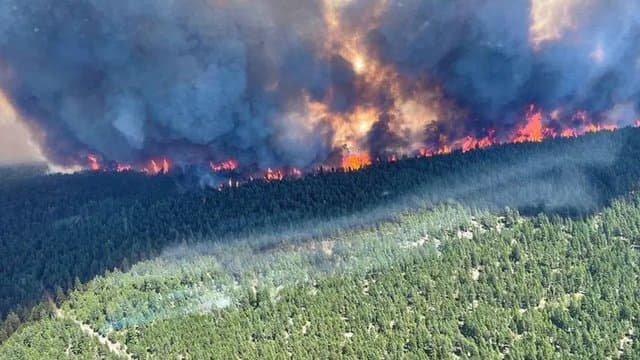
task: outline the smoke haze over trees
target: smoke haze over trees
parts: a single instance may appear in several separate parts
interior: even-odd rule
[[[573,139],[557,139],[543,143],[513,144],[470,152],[376,164],[359,172],[327,172],[299,179],[289,179],[279,182],[255,181],[237,188],[184,192],[179,184],[184,180],[180,174],[149,176],[136,173],[111,173],[89,172],[72,175],[37,176],[38,168],[0,172],[0,205],[3,215],[0,219],[3,235],[0,239],[0,270],[6,275],[0,278],[0,315],[19,309],[24,312],[40,300],[44,290],[69,289],[76,281],[85,282],[108,269],[127,267],[141,260],[155,257],[168,247],[185,241],[189,244],[201,241],[223,244],[252,238],[251,246],[264,251],[310,237],[317,237],[338,229],[367,226],[402,213],[452,200],[473,208],[501,210],[508,206],[527,214],[547,213],[568,216],[582,216],[592,213],[636,188],[640,170],[640,129],[625,129],[614,132],[604,132]]]

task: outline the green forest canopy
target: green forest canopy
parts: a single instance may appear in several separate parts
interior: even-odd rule
[[[77,346],[79,356],[92,356],[105,349],[64,320],[56,318],[42,301],[45,291],[56,295],[66,312],[120,343],[141,358],[267,356],[287,350],[290,354],[325,357],[338,351],[353,357],[401,353],[432,356],[491,357],[506,354],[515,358],[595,354],[633,353],[638,306],[634,284],[637,278],[638,205],[634,195],[610,205],[612,200],[633,192],[638,181],[640,132],[634,128],[571,139],[558,139],[539,144],[508,145],[467,153],[378,164],[357,173],[331,172],[275,183],[253,182],[236,189],[184,191],[184,174],[150,177],[134,174],[88,173],[5,180],[0,186],[1,223],[0,264],[0,313],[5,314],[4,338],[20,328],[0,350],[28,358],[30,349],[64,351],[53,343],[24,345],[25,337],[61,333],[50,340]],[[302,224],[322,225],[327,230],[313,233],[295,231]]]

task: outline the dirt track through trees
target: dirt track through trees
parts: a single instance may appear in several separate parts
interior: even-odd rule
[[[66,319],[70,320],[78,326],[80,327],[81,331],[87,335],[96,339],[102,344],[106,346],[109,350],[109,351],[118,356],[131,360],[133,360],[133,358],[130,354],[126,352],[125,346],[117,342],[113,342],[108,338],[100,334],[94,330],[88,325],[84,324],[70,316],[66,315],[63,310],[59,308],[49,295],[49,300],[50,306],[54,309],[55,317],[62,320]]]

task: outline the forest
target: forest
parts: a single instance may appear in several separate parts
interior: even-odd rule
[[[510,144],[469,152],[377,163],[360,171],[327,170],[278,182],[255,181],[222,190],[195,187],[184,172],[149,177],[138,173],[87,172],[71,175],[38,175],[1,171],[0,194],[0,315],[4,319],[0,333],[0,357],[11,359],[47,357],[106,358],[120,356],[73,325],[75,320],[123,347],[131,358],[272,358],[284,352],[291,357],[337,358],[389,357],[401,353],[414,358],[508,358],[519,359],[632,357],[639,349],[635,337],[638,327],[638,240],[640,236],[640,200],[635,193],[640,173],[640,129],[625,129],[539,143]]]

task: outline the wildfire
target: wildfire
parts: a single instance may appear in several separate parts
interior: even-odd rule
[[[590,124],[585,127],[585,132],[591,133],[603,131],[612,131],[617,129],[617,125],[608,125],[594,124]]]
[[[578,136],[590,132],[615,129],[616,125],[604,124],[591,120],[585,112],[577,112],[572,119],[558,109],[548,114],[533,104],[528,108],[523,119],[510,129],[487,129],[486,135],[469,134],[443,135],[433,144],[425,143],[425,131],[428,125],[446,117],[454,109],[459,113],[464,112],[453,104],[446,103],[439,87],[421,83],[415,79],[407,79],[394,67],[390,66],[370,52],[366,39],[371,30],[378,28],[381,19],[389,4],[389,0],[372,0],[370,4],[361,14],[363,21],[356,27],[343,23],[341,16],[342,10],[351,4],[351,0],[324,0],[324,19],[327,29],[327,34],[320,46],[320,52],[329,58],[338,57],[347,61],[353,70],[358,100],[354,106],[346,111],[332,111],[333,93],[328,94],[325,99],[306,97],[307,118],[314,124],[321,122],[329,124],[333,132],[333,148],[368,149],[369,135],[376,126],[383,125],[387,134],[403,140],[399,145],[390,145],[385,149],[393,160],[398,155],[417,154],[423,156],[447,154],[455,150],[466,152],[506,142],[520,143],[529,142],[540,142],[547,138]],[[588,5],[586,0],[531,0],[530,39],[536,48],[546,42],[560,39],[569,31],[579,26],[578,19],[573,16],[581,7]],[[340,164],[343,169],[357,170],[371,163],[370,152],[345,153]],[[604,61],[605,55],[603,47],[597,47],[592,55],[595,61]]]
[[[281,169],[276,169],[268,168],[268,169],[265,173],[264,178],[269,181],[280,181],[284,179],[284,173]]]
[[[521,122],[514,126],[514,131],[501,130],[511,135],[501,137],[495,129],[488,129],[484,136],[463,135],[458,139],[451,139],[442,134],[436,144],[431,146],[421,145],[414,150],[412,154],[422,157],[447,154],[457,150],[464,153],[504,143],[540,142],[546,139],[559,137],[564,138],[575,137],[589,133],[614,130],[618,128],[617,124],[595,122],[586,111],[577,111],[572,115],[568,115],[560,108],[547,113],[534,105],[530,105]],[[123,163],[108,163],[104,165],[102,156],[90,153],[86,157],[87,163],[86,168],[92,171],[113,171],[117,172],[136,171],[152,175],[169,173],[172,166],[171,161],[166,157],[149,160],[145,166],[139,166]],[[321,168],[327,168],[338,167],[347,171],[354,171],[359,170],[372,164],[370,152],[344,144],[342,148],[343,152],[338,164],[329,162],[321,165]],[[262,174],[256,177],[271,181],[280,181],[288,177],[303,177],[305,170],[291,167],[269,168]],[[352,126],[356,128],[360,125],[366,129],[361,130],[364,135],[368,131],[368,119],[375,116],[372,109],[363,109],[351,114]],[[208,163],[210,171],[218,173],[230,173],[238,171],[240,165],[237,160],[232,159],[217,163],[212,161]],[[400,155],[409,155],[400,151],[396,153],[392,152],[384,159],[389,162],[396,162]],[[318,113],[328,111],[323,103],[312,103]],[[241,181],[233,180],[230,186],[237,186]],[[640,118],[633,125],[640,128]],[[255,177],[245,177],[252,182]],[[355,141],[355,138],[348,138],[344,140]]]
[[[88,154],[87,157],[87,168],[91,171],[110,171],[121,172],[130,171],[135,168],[130,164],[118,163],[112,166],[107,165],[107,166],[103,165],[99,156],[94,154]]]
[[[544,43],[561,39],[565,33],[577,27],[577,20],[573,14],[582,6],[588,5],[588,2],[584,0],[532,0],[531,5],[531,12],[530,39],[534,46],[539,47]]]
[[[102,170],[102,166],[97,156],[92,154],[91,154],[87,156],[88,166],[88,168],[92,171],[98,171]]]
[[[561,131],[560,136],[566,138],[570,137],[574,137],[578,136],[577,132],[574,129],[568,128]]]
[[[212,171],[217,172],[231,172],[237,169],[238,167],[238,162],[235,160],[230,160],[219,163],[210,162],[210,167]]]
[[[86,168],[91,171],[108,171],[117,172],[138,171],[144,173],[153,175],[160,174],[165,174],[169,172],[171,167],[170,161],[164,157],[160,160],[150,160],[146,166],[139,167],[126,163],[109,162],[106,166],[102,161],[100,156],[94,154],[90,154],[86,156],[87,163]]]
[[[490,130],[487,136],[480,138],[479,139],[471,136],[467,136],[463,141],[460,147],[463,152],[468,152],[476,149],[485,148],[493,145],[498,143],[498,139],[496,137],[495,130]]]
[[[247,51],[230,51],[219,64],[224,77],[205,67],[192,66],[182,75],[182,62],[158,68],[152,56],[141,56],[127,65],[177,73],[161,82],[164,88],[176,89],[157,95],[148,77],[135,78],[130,85],[136,89],[115,97],[105,88],[89,97],[76,97],[65,114],[71,124],[86,116],[95,103],[104,105],[102,123],[126,142],[92,144],[96,139],[83,133],[94,127],[76,127],[39,136],[53,145],[60,135],[76,137],[70,144],[86,142],[87,150],[104,149],[105,153],[87,154],[84,150],[66,157],[73,147],[51,147],[50,151],[63,151],[52,159],[71,159],[92,171],[135,171],[150,174],[168,174],[175,160],[191,159],[199,169],[216,173],[215,179],[254,177],[271,181],[300,176],[318,166],[356,170],[369,166],[376,157],[392,161],[411,155],[429,156],[457,152],[468,152],[502,143],[540,142],[548,138],[566,138],[617,128],[609,119],[628,118],[637,111],[631,95],[618,95],[611,113],[600,107],[592,114],[572,108],[601,87],[586,86],[584,92],[575,90],[583,81],[565,81],[560,88],[551,80],[548,87],[538,86],[537,71],[523,71],[534,60],[536,69],[556,69],[560,80],[566,64],[575,62],[586,85],[599,79],[626,73],[607,66],[619,59],[629,69],[634,58],[617,59],[627,53],[615,40],[633,37],[624,23],[619,33],[606,31],[609,24],[585,9],[604,11],[591,0],[530,0],[504,11],[478,3],[461,12],[435,9],[386,0],[321,0],[311,8],[295,9],[295,15],[276,7],[264,17],[235,17],[244,7],[214,11],[222,29],[233,32],[234,41]],[[0,113],[18,116],[9,102],[23,93],[47,96],[51,92],[35,91],[40,82],[20,81],[20,72],[37,69],[37,64],[22,67],[12,63],[28,56],[9,56],[11,74],[1,77],[11,99],[0,90]],[[501,111],[511,114],[530,92],[521,90],[523,86],[536,86],[534,99],[545,106],[554,102],[550,97],[555,93],[568,103],[549,110],[533,105],[517,109],[521,116],[516,122],[487,118]],[[455,33],[434,47],[430,35],[455,26],[477,30],[477,47],[467,43],[468,38]],[[494,20],[516,16],[519,30],[528,31],[528,44],[519,44],[520,37],[501,37],[505,25]],[[242,79],[228,98],[214,99],[204,107],[201,102],[228,80]],[[185,50],[187,55],[196,52],[206,58],[218,49],[217,38],[208,46]],[[291,25],[292,39],[281,47],[270,40],[281,37],[282,24]],[[512,100],[490,90],[508,80],[511,85],[506,93],[520,97]],[[231,125],[222,129],[197,126],[204,122],[211,124],[210,116]],[[117,66],[103,69],[113,79],[129,73]],[[109,158],[115,149],[105,150],[105,146],[120,147],[118,154],[130,154],[134,159]],[[246,74],[245,52],[254,55],[250,68],[262,70]],[[157,99],[168,101],[175,112],[156,108]],[[174,57],[184,55],[169,44],[161,50]],[[166,26],[167,34],[182,36],[182,27]],[[43,108],[33,114],[55,113],[43,99]],[[313,26],[296,26],[312,13]],[[72,59],[60,55],[53,59],[67,65]],[[144,41],[167,37],[160,30]],[[35,128],[52,115],[27,123]],[[547,44],[565,38],[570,41],[543,49]],[[310,59],[290,69],[286,65],[299,59]],[[505,56],[523,60],[500,65]],[[184,25],[197,30],[204,20]],[[561,50],[569,51],[568,58],[556,59]],[[248,162],[218,158],[224,154]],[[407,12],[416,12],[408,23],[404,23]],[[78,89],[68,89],[74,95],[85,84],[78,82]],[[184,22],[159,16],[158,20]],[[148,153],[165,145],[161,153]],[[227,0],[213,0],[221,7]],[[531,46],[541,53],[530,54]],[[422,46],[433,49],[427,55]],[[291,163],[305,168],[290,168]]]
[[[360,56],[359,54],[354,57],[353,62],[353,67],[354,71],[358,74],[363,74],[366,70],[366,66],[367,66],[365,58],[361,55]]]
[[[586,111],[578,111],[572,117],[569,126],[552,127],[545,125],[545,118],[542,111],[531,105],[528,111],[523,124],[518,127],[509,141],[516,143],[529,142],[539,142],[547,138],[562,137],[574,137],[588,133],[603,131],[611,131],[617,129],[619,125],[613,124],[603,124],[592,121]],[[552,119],[557,120],[560,116],[556,110],[548,116]]]
[[[291,178],[298,178],[303,176],[303,170],[296,168],[284,168],[278,169],[268,168],[264,175],[264,179],[268,181],[281,181],[288,177]],[[249,179],[253,182],[253,177]]]
[[[155,160],[150,160],[148,166],[141,171],[152,175],[161,174],[166,174],[170,171],[171,167],[170,161],[166,158],[157,161]]]
[[[448,145],[443,145],[437,148],[420,148],[417,153],[417,156],[422,157],[429,157],[437,155],[441,155],[450,154],[452,151],[452,147]]]
[[[532,142],[541,142],[544,138],[547,131],[543,125],[543,118],[541,110],[536,110],[534,105],[531,105],[529,110],[527,113],[525,122],[515,133],[510,140],[515,143]]]
[[[371,163],[370,154],[362,152],[364,153],[352,153],[344,155],[342,161],[341,165],[343,169],[348,170],[358,170],[370,165]]]
[[[133,170],[133,166],[129,164],[117,164],[116,166],[116,170],[117,172],[121,172],[132,171]]]
[[[612,131],[618,129],[619,125],[608,123],[600,123],[593,121],[585,111],[578,111],[563,125],[561,121],[561,113],[558,109],[547,115],[535,106],[531,104],[521,124],[516,125],[510,136],[505,138],[498,137],[496,130],[490,129],[485,137],[467,136],[459,140],[450,141],[444,136],[440,136],[440,145],[431,147],[422,147],[416,151],[417,156],[424,157],[449,153],[454,150],[465,152],[488,147],[499,144],[506,143],[540,142],[547,139],[560,137],[564,138],[575,137],[589,133],[605,131]],[[634,123],[634,127],[640,127],[640,119]],[[548,119],[555,121],[554,125],[548,124]]]
[[[584,111],[578,111],[573,117],[573,121],[579,124],[576,129],[570,129],[573,131],[575,136],[587,133],[591,133],[603,131],[610,131],[614,130],[618,128],[618,126],[614,124],[602,124],[593,122],[590,118],[588,113]]]
[[[342,10],[351,4],[353,0],[323,0],[323,19],[327,30],[315,44],[320,55],[332,60],[336,58],[351,66],[354,78],[352,83],[358,98],[352,107],[339,111],[332,105],[339,96],[339,89],[332,89],[320,98],[304,93],[304,110],[298,114],[312,130],[318,125],[328,125],[331,129],[333,149],[365,149],[344,152],[340,161],[315,165],[339,166],[346,170],[357,170],[372,164],[369,140],[377,125],[383,125],[387,135],[403,140],[394,148],[386,148],[389,161],[395,161],[398,155],[416,154],[420,156],[428,156],[451,153],[456,150],[467,152],[506,142],[521,143],[542,141],[547,138],[562,137],[573,137],[592,132],[617,129],[616,125],[600,123],[592,120],[586,112],[580,111],[568,116],[560,108],[547,113],[533,104],[529,106],[522,120],[510,129],[486,129],[484,134],[471,134],[462,132],[455,135],[445,134],[433,143],[427,143],[424,136],[427,126],[445,117],[454,107],[457,112],[463,111],[445,102],[444,97],[439,87],[406,78],[395,68],[376,57],[367,43],[367,36],[379,27],[380,21],[389,4],[389,0],[371,0],[367,7],[361,9],[362,20],[356,27],[343,23]],[[560,39],[567,32],[579,26],[578,20],[572,16],[578,8],[587,4],[586,0],[531,0],[530,17],[530,41],[537,47],[546,42]],[[302,176],[302,170],[286,168],[278,169],[268,168],[264,174],[252,173],[269,181],[283,180],[286,176]],[[161,160],[152,160],[140,170],[150,174],[168,173],[172,164],[165,158]],[[237,160],[228,160],[219,163],[209,162],[209,169],[214,172],[235,172],[239,167]],[[601,62],[606,59],[605,49],[598,45],[590,56],[594,61]],[[99,170],[103,168],[97,156],[88,156],[88,167],[93,170]],[[118,172],[135,168],[129,165],[118,165]],[[269,89],[274,90],[279,86],[277,80]]]
[[[330,59],[339,58],[350,64],[354,75],[353,85],[358,98],[354,105],[345,111],[332,111],[332,104],[335,99],[335,91],[331,91],[322,99],[305,97],[306,112],[308,121],[313,124],[328,124],[332,130],[332,144],[334,148],[369,149],[368,138],[376,126],[383,126],[387,135],[403,140],[386,148],[387,153],[409,155],[424,147],[424,136],[426,127],[449,113],[450,104],[443,100],[443,95],[439,87],[404,77],[393,65],[387,64],[371,52],[366,40],[371,31],[378,27],[380,20],[389,6],[389,0],[371,0],[361,14],[363,20],[357,28],[343,22],[341,16],[342,10],[351,4],[351,0],[324,0],[324,20],[327,30],[324,40],[320,43],[319,53]],[[371,163],[370,154],[345,154],[341,166],[346,169],[359,169]]]

